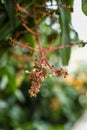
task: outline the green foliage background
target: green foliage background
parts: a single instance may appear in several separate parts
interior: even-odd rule
[[[19,46],[11,46],[9,43],[9,39],[14,36],[17,33],[15,32],[24,31],[24,29],[21,24],[17,18],[17,15],[14,8],[14,2],[11,0],[0,0],[0,130],[56,130],[69,130],[72,125],[80,115],[82,113],[83,109],[81,105],[78,100],[79,95],[79,91],[76,90],[73,86],[66,83],[60,78],[56,78],[48,77],[43,84],[41,88],[41,91],[36,98],[30,98],[28,94],[28,90],[30,87],[30,83],[24,71],[26,69],[30,70],[31,68],[32,63],[30,57],[31,56],[33,57],[34,53],[31,53],[29,50],[20,48]],[[78,36],[74,29],[70,26],[68,25],[71,25],[71,13],[68,9],[60,7],[58,9],[60,12],[59,19],[58,17],[60,28],[59,26],[59,30],[54,29],[51,27],[57,23],[54,19],[50,19],[50,25],[46,24],[47,15],[43,20],[42,18],[39,24],[41,30],[40,34],[43,45],[45,48],[49,44],[50,38],[51,40],[53,36],[56,36],[56,41],[55,39],[54,45],[65,45],[71,42],[71,41],[75,41],[75,43],[78,39]],[[49,54],[48,58],[50,63],[54,65],[58,69],[61,65],[61,61],[64,65],[68,64],[68,63],[70,56],[70,48],[58,51]],[[32,11],[33,6],[32,5],[37,3],[40,4],[42,3],[42,0],[31,0],[33,1],[25,0],[17,0],[17,1],[21,6],[25,6],[27,10]],[[36,42],[34,36],[33,37],[30,33],[26,33],[20,36],[20,40],[24,40],[33,47],[34,47],[36,46]],[[63,3],[64,4],[73,6],[74,2],[73,0],[55,0],[55,2],[59,4]],[[86,5],[87,1],[84,6],[84,0],[82,0],[82,8],[84,13],[87,14],[86,8],[87,3]],[[35,26],[33,22],[30,18],[28,18],[30,27],[34,27]],[[74,33],[74,37],[72,39],[70,33]],[[52,2],[52,0],[48,0],[50,1],[45,1],[48,2]]]

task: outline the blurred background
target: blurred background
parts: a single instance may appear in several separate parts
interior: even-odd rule
[[[14,5],[12,0],[0,0],[0,38],[0,130],[72,130],[78,130],[73,127],[79,118],[86,112],[87,104],[87,46],[79,49],[77,45],[71,49],[69,63],[68,68],[69,74],[66,78],[48,77],[46,78],[41,87],[40,92],[36,97],[30,97],[28,93],[28,89],[29,89],[31,85],[27,77],[26,70],[30,70],[32,65],[31,58],[35,54],[28,51],[30,50],[16,46],[11,46],[9,43],[9,39],[15,35],[19,31],[24,31],[24,29],[19,21],[15,18],[15,14]],[[55,45],[59,44],[61,36],[61,20],[59,20],[59,23],[51,20],[54,20],[46,16],[43,20],[39,23],[40,27],[44,34],[40,33],[43,45],[46,47],[48,43],[48,37],[49,39],[53,36],[56,35],[57,38],[54,44]],[[81,9],[81,5],[80,1],[75,0],[73,4],[74,6],[74,11],[70,19],[72,21],[72,25],[75,29],[71,29],[72,33],[70,38],[73,42],[77,42],[81,40],[87,41],[85,34],[80,33],[85,32],[85,27],[86,27],[85,23],[87,23],[87,17],[85,21],[80,23],[79,17],[83,19],[84,15],[77,16],[79,11]],[[48,55],[49,62],[57,68],[61,66],[61,62],[60,61],[61,57],[57,51],[52,53]],[[35,38],[29,33],[25,33],[20,36],[19,40],[24,40],[28,43],[33,47],[35,47]],[[32,12],[31,6],[33,2],[38,2],[33,0],[32,2],[19,0],[19,4],[25,7]],[[47,5],[50,5],[52,1],[47,1]],[[70,4],[72,5],[72,0],[70,0]],[[52,2],[55,4],[56,0]],[[32,21],[30,25],[32,28]],[[79,24],[83,23],[84,26]],[[38,3],[42,1],[39,0]],[[83,29],[84,27],[84,30],[80,30]],[[78,9],[77,7],[78,4]]]

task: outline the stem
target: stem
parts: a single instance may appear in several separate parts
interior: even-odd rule
[[[45,62],[48,66],[52,72],[55,72],[55,70],[49,63],[45,57]]]
[[[34,16],[28,11],[19,5],[20,4],[15,3],[16,9],[20,11],[25,13],[26,14],[30,17],[34,18]]]
[[[50,50],[53,43],[55,39],[52,39],[52,40],[49,45],[45,52],[45,55],[47,55]]]
[[[53,6],[57,6],[69,9],[72,13],[73,11],[73,7],[72,7],[68,5],[68,6],[65,4],[61,4],[49,5],[41,4],[43,5],[36,4],[35,6],[39,8],[43,8],[42,7],[44,8],[48,8]]]
[[[63,46],[59,46],[51,48],[45,49],[48,51],[47,54],[49,51],[53,51],[61,49],[68,48],[76,45],[73,43]]]
[[[26,30],[18,32],[15,34],[15,38],[17,38],[22,34],[24,34],[28,31]]]
[[[36,37],[39,48],[42,58],[43,61],[46,57],[44,51],[44,50],[41,43],[40,38],[38,31],[38,27],[36,27],[37,29],[36,28],[37,34],[37,36]]]
[[[18,40],[12,39],[11,42],[11,44],[16,45],[18,45],[22,47],[29,48],[31,50],[39,53],[38,49],[30,47],[30,46],[23,43],[16,41]]]
[[[28,32],[29,32],[35,36],[38,34],[36,33],[29,28],[25,23],[22,23],[22,24]]]

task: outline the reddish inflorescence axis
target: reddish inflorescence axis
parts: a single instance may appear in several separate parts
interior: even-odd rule
[[[17,37],[10,40],[10,44],[14,45],[18,45],[22,47],[27,48],[32,51],[33,51],[39,55],[35,58],[34,63],[34,65],[31,71],[28,72],[28,78],[31,83],[31,86],[29,90],[29,93],[31,97],[36,96],[38,95],[36,94],[38,94],[40,90],[40,85],[41,87],[42,83],[47,76],[55,76],[57,77],[62,76],[66,77],[66,76],[68,73],[66,69],[61,68],[57,70],[52,66],[49,63],[47,59],[47,55],[50,51],[54,51],[60,49],[62,49],[74,46],[76,44],[71,43],[67,45],[63,46],[61,46],[51,47],[51,46],[53,42],[53,39],[47,48],[45,48],[43,47],[40,39],[39,30],[39,20],[40,22],[42,18],[48,16],[53,15],[48,11],[46,10],[48,9],[44,9],[44,15],[42,15],[43,11],[39,9],[42,8],[40,7],[45,8],[45,4],[43,4],[39,6],[38,4],[34,6],[33,14],[25,9],[25,8],[20,6],[16,1],[16,0],[15,1],[15,8],[17,13],[18,11],[18,15],[17,15],[22,25],[25,29],[26,31],[30,33],[35,37],[36,41],[38,47],[36,48],[34,48],[25,43],[19,42],[17,39]],[[30,28],[26,19],[26,16],[31,17],[29,18],[33,19],[34,23],[36,24],[34,28]],[[58,5],[56,6],[58,6],[69,9],[71,11],[72,11],[72,7],[71,6],[67,6],[62,4]],[[40,18],[38,21],[38,16],[40,16]],[[24,32],[23,30],[22,32]],[[21,34],[20,32],[19,34]]]

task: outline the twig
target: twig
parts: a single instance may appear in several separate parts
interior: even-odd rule
[[[28,32],[29,32],[35,36],[37,36],[37,33],[36,33],[29,28],[25,23],[22,23],[22,24]]]
[[[52,45],[55,39],[52,39],[52,40],[49,45],[47,49],[45,51],[45,55],[47,55],[47,54],[51,48]]]
[[[73,11],[73,7],[69,6],[71,5],[61,4],[49,5],[41,4],[43,5],[36,4],[35,6],[39,8],[43,8],[41,7],[46,8],[47,8],[55,6],[58,6],[69,9],[72,13]]]
[[[15,34],[15,38],[17,38],[21,35],[27,33],[27,30],[22,31],[18,32]]]
[[[18,42],[17,40],[13,39],[11,39],[10,44],[14,45],[18,45],[22,47],[27,48],[31,50],[39,53],[39,50],[35,48],[30,47],[32,46],[27,45],[24,43]]]
[[[22,7],[17,3],[15,3],[15,6],[17,10],[23,12],[29,16],[30,17],[34,18],[34,16],[28,11]]]
[[[73,43],[63,46],[59,46],[51,48],[49,48],[45,49],[49,52],[49,51],[53,51],[61,49],[68,48],[76,45]]]
[[[55,70],[49,63],[46,58],[44,59],[46,64],[48,65],[49,69],[53,72],[55,72]]]
[[[41,55],[43,56],[43,48],[41,43],[40,38],[38,31],[38,26],[36,26],[36,31],[37,35],[36,36],[37,44],[38,44]]]

